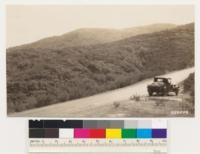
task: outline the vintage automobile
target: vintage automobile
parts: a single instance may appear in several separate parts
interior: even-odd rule
[[[153,83],[147,86],[147,88],[149,96],[151,96],[155,94],[159,95],[160,96],[169,95],[170,92],[174,92],[177,96],[179,92],[179,86],[174,84],[172,84],[171,79],[171,78],[158,77],[154,77],[154,79]]]

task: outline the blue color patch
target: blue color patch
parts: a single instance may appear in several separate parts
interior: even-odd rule
[[[152,129],[137,129],[137,138],[152,138]]]

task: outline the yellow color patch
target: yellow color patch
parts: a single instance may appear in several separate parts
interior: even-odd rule
[[[121,136],[121,129],[106,129],[106,138],[121,138],[122,134]]]

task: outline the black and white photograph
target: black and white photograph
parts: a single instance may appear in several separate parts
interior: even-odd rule
[[[6,5],[6,69],[7,91],[7,116],[12,117],[71,117],[75,118],[84,117],[93,118],[97,117],[110,118],[158,117],[195,117],[195,82],[194,84],[195,72],[194,62],[195,56],[195,22],[194,15],[195,9],[193,5],[186,4],[184,5]]]

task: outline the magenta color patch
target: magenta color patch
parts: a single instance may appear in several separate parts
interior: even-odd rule
[[[89,129],[79,128],[81,129],[78,128],[76,129],[74,129],[74,137],[77,138],[90,138],[90,130]]]

